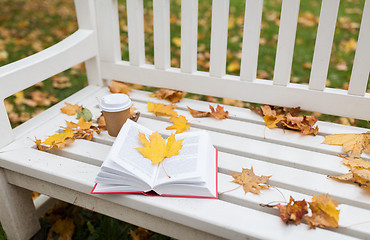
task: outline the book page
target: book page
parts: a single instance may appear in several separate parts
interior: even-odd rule
[[[167,183],[186,183],[203,182],[202,177],[200,173],[200,168],[201,162],[199,161],[202,150],[201,146],[205,146],[202,144],[203,140],[201,132],[193,132],[189,133],[176,135],[176,140],[184,139],[183,143],[178,155],[167,158],[160,164],[156,178],[155,184],[156,186]]]
[[[153,132],[148,129],[130,120],[128,120],[124,125],[116,139],[116,140],[108,157],[108,161],[110,159],[122,167],[130,173],[140,179],[152,186],[153,180],[155,176],[156,171],[158,167],[157,165],[153,165],[149,159],[143,157],[135,148],[142,147],[142,145],[138,137],[139,131],[147,135],[151,134]]]

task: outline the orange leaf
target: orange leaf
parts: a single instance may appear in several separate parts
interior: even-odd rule
[[[340,203],[336,201],[331,199],[328,195],[329,194],[323,194],[317,197],[313,194],[312,202],[309,202],[309,205],[312,212],[312,216],[310,217],[305,217],[306,220],[310,227],[310,228],[314,228],[318,226],[323,228],[327,227],[331,227],[336,228],[338,227],[339,216],[340,210],[336,209],[336,208]]]
[[[307,215],[308,211],[307,203],[305,200],[297,201],[295,201],[290,195],[290,199],[289,202],[285,205],[278,204],[275,206],[279,209],[280,213],[280,216],[283,222],[287,224],[292,223],[296,224],[296,225],[300,224],[301,220],[306,213]]]
[[[224,108],[225,107],[221,107],[220,105],[217,105],[216,110],[215,110],[213,106],[209,105],[209,106],[211,110],[211,114],[214,118],[219,119],[224,119],[229,118],[229,115],[227,110],[225,113]]]
[[[129,94],[131,91],[131,87],[128,85],[122,82],[117,81],[113,80],[110,86],[108,86],[109,89],[111,93],[121,93],[129,95]]]
[[[243,186],[245,193],[251,192],[255,194],[259,194],[261,189],[265,189],[268,188],[268,184],[267,186],[266,184],[268,180],[271,176],[256,176],[253,171],[253,167],[250,168],[252,169],[243,168],[242,173],[231,172],[233,178],[234,178],[233,182]]]
[[[171,130],[172,129],[176,130],[176,134],[181,133],[189,129],[190,128],[190,124],[187,123],[187,119],[184,116],[180,115],[181,116],[172,117],[168,120],[174,124],[166,128],[167,130]]]
[[[184,95],[182,91],[177,91],[169,89],[160,89],[155,92],[149,95],[152,97],[155,97],[159,99],[165,99],[171,102],[172,103],[176,103],[180,101],[183,97],[183,95]]]
[[[187,107],[191,115],[195,118],[208,117],[210,116],[210,112],[200,111],[195,110],[190,108],[191,107]]]
[[[66,102],[65,101],[66,106],[60,109],[62,113],[64,113],[68,115],[75,115],[77,112],[82,110],[82,106],[76,105],[78,104],[73,105]]]
[[[172,104],[171,105],[167,105],[159,103],[153,103],[149,101],[148,104],[148,112],[152,112],[153,113],[157,116],[157,115],[164,116],[176,116],[178,115],[176,111],[173,110],[176,108],[176,105]]]

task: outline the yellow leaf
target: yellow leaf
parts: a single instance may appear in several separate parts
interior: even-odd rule
[[[148,104],[148,112],[151,112],[155,114],[155,115],[166,116],[177,116],[177,112],[173,110],[176,108],[176,105],[172,104],[171,105],[167,105],[159,103],[153,103],[149,101]]]
[[[351,168],[364,169],[370,170],[370,162],[368,161],[366,161],[360,158],[354,158],[346,157],[342,159],[342,163]]]
[[[263,117],[263,121],[264,120],[266,125],[269,129],[276,128],[278,123],[283,120],[284,120],[285,117],[283,115],[279,115],[275,116],[266,115]]]
[[[323,194],[317,197],[313,194],[312,202],[309,202],[309,205],[312,212],[312,216],[311,217],[307,217],[305,218],[307,222],[310,226],[310,228],[314,228],[317,226],[325,228],[326,227],[330,227],[337,228],[338,226],[339,216],[340,210],[336,209],[336,208],[340,203],[337,202],[329,197],[328,194]]]
[[[175,140],[175,135],[173,134],[172,133],[168,139],[167,138],[166,150],[165,157],[169,158],[171,157],[179,154],[179,150],[183,147],[182,146],[183,139],[179,140]]]
[[[180,47],[181,45],[181,38],[177,37],[174,37],[172,40],[172,42],[175,46]]]
[[[240,70],[240,65],[239,61],[235,60],[233,61],[229,64],[228,64],[227,68],[228,72],[235,72]]]
[[[75,225],[72,219],[70,218],[66,218],[64,219],[58,219],[49,231],[47,240],[48,239],[55,239],[53,235],[55,234],[59,235],[59,240],[71,240],[74,233],[75,227]]]
[[[187,123],[187,119],[184,116],[180,115],[181,116],[172,117],[168,120],[174,124],[166,128],[168,130],[176,130],[176,134],[181,133],[189,129],[190,128],[190,124]]]
[[[141,143],[142,143],[144,147],[136,148],[144,157],[150,159],[152,162],[152,164],[158,164],[162,162],[165,158],[169,158],[178,154],[178,152],[182,147],[182,140],[176,141],[173,134],[167,139],[167,146],[166,144],[166,140],[162,138],[162,136],[157,132],[155,132],[149,136],[149,142],[144,134],[139,132],[139,139]]]
[[[49,145],[54,148],[58,148],[60,149],[64,147],[65,147],[65,145],[70,143],[74,141],[73,134],[74,136],[74,132],[70,129],[66,129],[66,131],[62,133],[56,134],[53,135],[47,138],[43,143]]]
[[[335,134],[327,136],[325,136],[325,140],[324,140],[323,144],[342,146],[342,151],[349,155],[349,157],[357,157],[361,156],[362,151],[367,152],[365,153],[370,153],[370,130],[369,132],[358,134]]]
[[[66,102],[65,101],[66,106],[60,109],[62,113],[64,113],[68,115],[75,115],[77,112],[82,110],[82,106],[76,105],[78,104],[73,105]]]
[[[182,91],[177,91],[169,89],[160,89],[154,92],[155,93],[150,94],[151,97],[155,97],[159,99],[165,99],[172,103],[176,103],[180,101],[183,98],[184,94]]]
[[[24,93],[25,92],[21,91],[19,92],[18,92],[14,94],[15,98],[14,102],[15,102],[16,105],[19,105],[23,103],[25,99],[24,97]]]

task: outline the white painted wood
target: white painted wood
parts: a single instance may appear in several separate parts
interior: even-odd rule
[[[322,3],[320,15],[320,19],[317,32],[315,47],[312,65],[309,83],[309,89],[322,91],[325,87],[330,60],[331,53],[337,18],[340,0],[334,0],[330,1],[322,1]]]
[[[129,52],[130,64],[135,66],[139,66],[145,63],[145,50],[144,31],[143,0],[126,0],[127,8],[127,18],[128,30],[129,48]]]
[[[370,38],[370,1],[366,0],[364,5],[363,14],[361,22],[361,27],[359,33],[358,41],[357,46],[351,77],[348,90],[348,94],[353,95],[364,96],[366,92],[369,77],[370,69],[370,63],[369,59],[370,53],[370,44],[369,46]]]
[[[210,58],[210,76],[215,77],[222,78],[225,74],[226,69],[227,49],[228,24],[229,10],[229,0],[212,0],[212,18],[211,35]]]
[[[1,191],[0,198],[0,218],[1,224],[6,233],[8,239],[14,239],[21,240],[30,238],[40,229],[40,225],[36,214],[31,195],[30,191],[13,185],[9,184],[3,169],[0,169],[0,187]]]
[[[261,28],[261,24],[263,5],[263,0],[247,0],[246,3],[243,39],[242,55],[241,62],[240,79],[243,81],[247,81],[251,82],[256,79],[258,58],[259,43],[260,37]]]
[[[99,32],[98,36],[99,46],[99,56],[101,61],[110,62],[115,62],[121,60],[120,36],[119,33],[120,29],[117,5],[117,0],[108,0],[110,1],[102,0],[95,0],[96,8],[97,10],[95,15],[96,17],[97,31]],[[135,38],[135,32],[134,34],[129,37]],[[134,53],[131,54],[134,55]]]
[[[96,55],[96,48],[94,34],[92,30],[79,30],[62,41],[53,46],[33,55],[2,67],[0,67],[0,77],[1,81],[7,84],[7,88],[0,88],[0,96],[4,98],[9,96],[34,84],[44,80],[77,64],[93,57]]]
[[[153,0],[153,20],[154,42],[154,60],[155,68],[160,69],[166,69],[170,67],[170,4],[169,0]]]
[[[278,39],[276,55],[275,63],[273,80],[275,85],[287,86],[290,81],[291,72],[293,56],[296,34],[300,0],[283,0],[280,20],[279,35]]]
[[[181,66],[181,71],[185,73],[194,73],[197,69],[197,43],[198,35],[197,37],[198,31],[198,0],[181,0],[181,62],[180,60]]]
[[[284,87],[273,84],[272,81],[257,79],[254,82],[240,81],[238,77],[227,75],[221,79],[217,77],[211,77],[206,73],[198,71],[190,75],[185,73],[181,73],[178,69],[170,69],[165,72],[155,70],[151,65],[144,65],[140,68],[131,67],[124,61],[114,64],[110,64],[102,63],[102,70],[103,78],[114,79],[126,82],[152,86],[176,89],[201,94],[242,100],[251,102],[267,104],[290,107],[295,107],[299,106],[305,110],[366,120],[370,119],[370,112],[364,111],[359,111],[356,109],[366,109],[370,107],[369,94],[365,94],[362,98],[355,96],[348,95],[346,90],[328,88],[323,91],[310,90],[304,85],[291,83],[288,87]]]

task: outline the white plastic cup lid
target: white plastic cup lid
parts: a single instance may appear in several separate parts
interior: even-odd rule
[[[125,110],[131,107],[132,104],[131,99],[125,94],[116,93],[112,94],[106,95],[101,98],[100,104],[99,106],[102,111],[109,112],[117,112]]]

